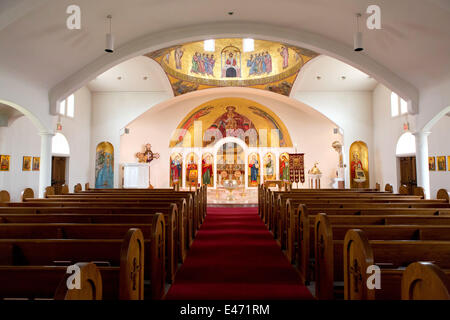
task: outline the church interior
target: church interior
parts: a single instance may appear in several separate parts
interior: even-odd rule
[[[355,0],[279,1],[257,0],[220,2],[190,1],[94,0],[0,0],[0,251],[0,300],[268,300],[450,300],[450,2],[446,0]],[[199,310],[181,310],[179,314],[198,314]]]

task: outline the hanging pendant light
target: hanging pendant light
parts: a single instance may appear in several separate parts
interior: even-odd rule
[[[359,24],[359,19],[361,16],[361,14],[359,13],[357,14],[356,15],[356,31],[354,35],[354,52],[355,50],[357,52],[365,50],[363,48],[363,44],[362,32],[360,31]]]
[[[106,47],[105,51],[109,53],[113,53],[114,51],[114,37],[112,33],[112,15],[108,15],[107,17],[109,20],[109,32],[110,33],[106,34]]]

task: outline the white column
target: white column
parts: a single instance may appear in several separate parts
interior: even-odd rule
[[[412,134],[415,136],[416,146],[416,159],[417,181],[417,186],[423,187],[425,194],[425,199],[430,199],[430,179],[429,175],[428,154],[428,135],[432,132],[417,132]]]
[[[40,162],[39,185],[39,197],[43,199],[45,188],[51,185],[52,158],[52,137],[55,135],[52,133],[42,132],[41,134],[40,132],[41,140]]]

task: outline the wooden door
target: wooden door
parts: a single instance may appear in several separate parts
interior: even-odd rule
[[[414,190],[417,186],[416,169],[416,158],[414,157],[404,157],[400,158],[400,169],[401,177],[400,181],[401,185],[405,185],[407,186],[409,190],[409,194],[414,194]]]
[[[51,183],[55,190],[55,194],[59,195],[61,192],[62,185],[66,183],[66,157],[53,157],[52,160],[52,179]]]

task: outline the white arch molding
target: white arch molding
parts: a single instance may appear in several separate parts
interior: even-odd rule
[[[210,23],[183,27],[149,34],[131,41],[116,49],[114,54],[104,54],[62,81],[51,89],[49,93],[50,107],[50,114],[56,114],[59,102],[86,84],[97,76],[114,66],[129,59],[143,54],[186,42],[215,38],[240,37],[245,38],[252,38],[286,43],[290,45],[302,47],[336,58],[366,73],[396,93],[408,102],[408,110],[412,115],[418,112],[419,91],[414,86],[368,56],[355,52],[352,47],[337,41],[303,30],[286,28],[272,25],[249,22],[224,22],[220,23]]]
[[[415,138],[416,142],[416,157],[417,179],[417,185],[423,187],[425,192],[425,196],[428,200],[430,197],[430,179],[428,161],[428,137],[434,125],[443,117],[450,112],[450,106],[447,106],[439,112],[420,130],[414,133]]]
[[[28,109],[20,105],[13,102],[2,99],[0,99],[0,103],[7,105],[17,110],[29,119],[38,130],[41,138],[40,159],[39,182],[39,187],[38,194],[41,198],[44,196],[45,188],[51,185],[51,150],[52,138],[54,133],[49,130],[46,125],[42,123],[40,119],[33,113]]]

